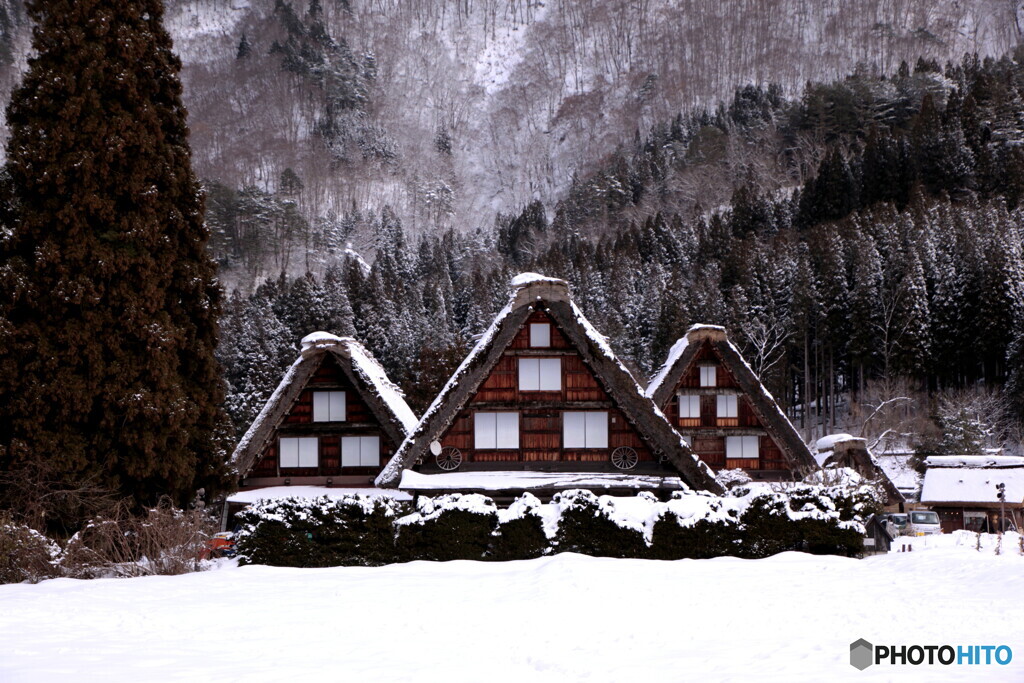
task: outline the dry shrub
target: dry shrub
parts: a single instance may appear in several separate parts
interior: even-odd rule
[[[0,512],[0,584],[27,582],[33,583],[60,575],[60,548],[53,542],[32,528],[16,522],[5,512]]]
[[[215,521],[202,509],[184,511],[173,506],[168,498],[163,498],[155,508],[146,509],[142,515],[134,515],[126,502],[118,505],[112,513],[89,521],[82,530],[74,535],[68,543],[63,563],[67,575],[82,578],[111,576],[174,575],[198,570],[201,552],[216,530]]]

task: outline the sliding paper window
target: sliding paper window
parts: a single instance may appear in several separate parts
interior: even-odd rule
[[[313,422],[334,422],[346,420],[346,403],[344,391],[317,391],[313,393]]]
[[[479,449],[519,449],[519,412],[477,412],[474,417],[474,448]]]
[[[376,467],[380,465],[380,442],[378,436],[347,436],[342,438],[342,467]]]
[[[563,447],[568,449],[573,448],[608,448],[608,413],[604,411],[587,411],[585,412],[564,412],[563,417]]]
[[[318,467],[318,437],[281,437],[279,443],[279,463],[281,468],[300,467]]]
[[[524,391],[561,391],[561,364],[560,359],[519,358],[519,390]]]

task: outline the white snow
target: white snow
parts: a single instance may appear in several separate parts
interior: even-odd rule
[[[911,454],[902,453],[898,454],[882,454],[875,457],[881,469],[908,501],[917,500],[921,485],[921,474],[910,465]]]
[[[641,489],[662,487],[669,489],[687,490],[687,486],[679,476],[634,475],[628,474],[588,472],[577,473],[569,472],[500,471],[456,472],[433,474],[424,474],[411,470],[404,470],[399,488],[403,489],[424,490],[475,490],[490,491],[511,489],[528,491],[532,489],[551,487],[574,488],[587,488],[620,487]]]
[[[324,497],[334,500],[339,500],[357,494],[373,497],[386,497],[401,501],[411,500],[412,496],[402,491],[371,488],[342,488],[311,486],[277,486],[236,492],[227,498],[227,502],[232,503],[252,504],[262,500],[269,501],[287,499],[314,499]]]
[[[237,470],[241,456],[248,448],[250,443],[281,399],[285,391],[295,380],[296,374],[304,359],[301,354],[287,370],[281,381],[260,412],[250,426],[237,445],[228,464]]]
[[[955,502],[960,503],[998,503],[996,484],[1005,483],[1006,503],[1021,505],[1024,500],[1024,468],[959,468],[933,467],[926,470],[921,493],[921,503],[927,504]]]
[[[679,359],[685,352],[689,344],[688,338],[684,336],[676,341],[670,350],[667,359],[649,383],[645,393],[649,397],[653,398],[654,394],[664,381],[667,375],[671,370]]]
[[[842,433],[833,434],[827,435],[817,440],[816,445],[817,452],[834,451],[834,445],[839,442],[843,442],[853,440],[856,438],[849,434]]]
[[[363,377],[402,425],[406,435],[411,434],[419,421],[406,402],[403,393],[388,377],[384,369],[364,347],[353,339],[348,339],[348,351],[354,369]]]
[[[952,455],[950,456],[928,456],[925,461],[925,466],[930,468],[937,467],[966,467],[971,468],[986,467],[990,468],[1011,467],[1024,467],[1024,457],[1014,456],[979,455]]]
[[[525,272],[517,275],[511,280],[510,284],[512,289],[517,289],[525,287],[535,283],[546,283],[567,285],[565,280],[542,275],[537,273],[529,272]]]
[[[74,580],[0,586],[0,680],[16,682],[253,681],[313,680],[450,682],[743,680],[806,681],[1024,680],[1024,602],[1024,557],[1016,555],[1007,534],[1001,556],[952,535],[913,540],[916,551],[856,559],[787,553],[763,560],[715,559],[668,562],[595,558],[568,554],[515,563],[418,562],[375,568],[290,569],[259,566],[235,568],[229,560],[213,571],[174,577]],[[875,644],[1007,644],[1016,655],[1007,666],[874,666],[862,673],[849,664],[849,644],[862,637]]]

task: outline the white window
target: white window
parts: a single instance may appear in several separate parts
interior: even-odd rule
[[[561,363],[559,358],[551,359],[519,358],[519,390],[524,391],[561,391]]]
[[[551,347],[550,336],[550,324],[546,323],[530,323],[530,347]]]
[[[679,417],[683,419],[698,419],[701,417],[700,408],[700,395],[694,395],[679,394]]]
[[[474,447],[478,449],[519,449],[519,412],[477,412],[474,418],[474,430],[475,434]]]
[[[348,436],[341,439],[342,453],[342,467],[376,467],[380,465],[380,444],[378,436]]]
[[[700,386],[705,387],[712,387],[716,386],[716,366],[710,365],[703,366],[700,366]]]
[[[717,418],[738,418],[738,399],[737,395],[719,395],[717,398]]]
[[[315,391],[313,394],[313,422],[334,422],[346,420],[346,399],[344,391]]]
[[[759,457],[759,436],[731,436],[726,438],[726,459],[755,459]]]
[[[604,411],[589,411],[587,412],[563,412],[563,448],[608,448],[608,413]]]
[[[284,468],[295,467],[318,467],[318,437],[282,437],[279,442],[280,458],[280,467]]]

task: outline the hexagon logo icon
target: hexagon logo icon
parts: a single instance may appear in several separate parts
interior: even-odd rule
[[[850,664],[859,670],[863,671],[873,663],[873,645],[862,638],[850,644]]]

